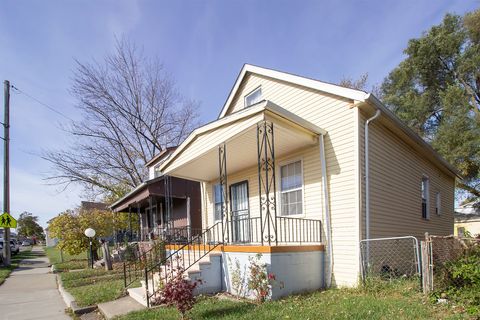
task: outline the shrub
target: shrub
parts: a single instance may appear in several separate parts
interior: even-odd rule
[[[168,278],[163,286],[160,286],[159,294],[153,299],[152,304],[163,304],[169,306],[174,306],[181,313],[181,319],[185,319],[185,316],[188,311],[193,308],[194,304],[197,302],[193,292],[199,282],[193,282],[187,279],[184,273],[185,270],[181,267],[177,267],[172,270],[172,277]]]
[[[453,261],[446,263],[444,267],[438,273],[436,280],[443,285],[442,289],[436,292],[432,295],[435,300],[440,297],[447,297],[451,300],[464,306],[466,311],[470,314],[475,315],[480,315],[480,296],[478,292],[480,292],[480,245],[473,245],[466,250],[463,256]]]
[[[480,285],[480,247],[474,247],[467,251],[466,255],[455,261],[451,263],[447,264],[447,269],[451,277],[453,284],[459,287],[469,286],[474,285]]]
[[[257,302],[262,303],[271,297],[271,291],[273,283],[276,281],[276,277],[273,273],[268,273],[266,264],[260,261],[262,254],[258,254],[254,257],[249,257],[249,263],[250,261],[249,270],[250,276],[248,282],[248,289],[252,290],[255,294]]]

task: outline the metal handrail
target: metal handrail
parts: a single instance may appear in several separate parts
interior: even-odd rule
[[[173,278],[176,272],[184,272],[186,271],[218,246],[223,244],[223,235],[221,222],[217,222],[216,224],[205,230],[200,234],[189,239],[189,241],[160,261],[154,265],[150,266],[145,265],[144,272],[145,287],[146,293],[147,307],[150,307],[150,300],[158,295],[158,290],[162,284],[165,284],[168,280]],[[158,274],[158,286],[155,282],[155,274]],[[149,286],[149,282],[150,278],[152,286],[150,294]]]
[[[158,261],[162,260],[164,251],[155,244],[148,250],[144,252],[140,252],[140,249],[138,243],[133,244],[134,248],[134,261],[123,261],[124,282],[125,289],[130,286],[136,281],[142,278],[145,266],[151,265]]]

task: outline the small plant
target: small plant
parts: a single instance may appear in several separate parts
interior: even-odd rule
[[[437,291],[432,293],[432,298],[436,300],[439,298],[447,298],[452,301],[463,306],[468,313],[474,315],[480,314],[480,295],[477,293],[480,292],[480,246],[474,244],[466,250],[463,256],[453,261],[447,263],[439,270],[437,270],[437,275],[435,279],[438,283],[443,285]]]
[[[181,319],[186,319],[186,313],[191,310],[196,302],[196,298],[193,293],[194,290],[200,281],[198,280],[193,282],[187,279],[184,273],[185,269],[177,264],[177,267],[172,269],[171,275],[166,278],[164,285],[159,285],[158,295],[155,295],[152,299],[152,304],[154,305],[163,304],[169,306],[175,306],[181,315]]]
[[[233,266],[230,257],[228,258],[231,271],[231,280],[233,288],[234,291],[236,296],[244,298],[246,293],[245,287],[246,277],[246,266],[244,266],[244,269],[242,273],[241,266],[239,260],[235,258],[235,262]]]
[[[261,254],[258,254],[254,257],[249,257],[249,263],[250,261],[249,270],[250,276],[248,282],[248,289],[254,291],[256,297],[257,303],[262,303],[271,297],[271,292],[273,284],[276,280],[276,276],[272,273],[268,273],[266,264],[260,261],[262,256]]]

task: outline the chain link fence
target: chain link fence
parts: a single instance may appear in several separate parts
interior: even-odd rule
[[[362,277],[364,281],[369,277],[373,277],[382,279],[405,278],[417,277],[421,275],[419,248],[418,241],[414,236],[406,236],[404,237],[381,238],[375,239],[368,239],[360,241],[361,264],[362,270]]]
[[[377,289],[379,284],[389,283],[393,280],[415,282],[418,278],[419,289],[439,303],[450,304],[457,307],[461,310],[480,319],[480,237],[474,238],[461,238],[453,236],[434,236],[425,234],[425,238],[420,242],[413,236],[389,238],[369,239],[360,241],[362,277],[364,285],[367,288],[373,284],[372,288]]]
[[[427,236],[422,245],[426,247],[426,252],[422,254],[424,262],[423,266],[425,275],[423,283],[425,292],[444,292],[471,286],[476,281],[473,277],[480,277],[480,264],[475,263],[480,260],[480,238],[462,238],[451,236],[444,237],[436,236]]]

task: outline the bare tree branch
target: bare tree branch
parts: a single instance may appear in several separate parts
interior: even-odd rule
[[[78,101],[77,107],[83,115],[82,119],[66,126],[65,131],[72,135],[74,143],[63,150],[55,151],[45,151],[41,156],[52,164],[53,171],[47,180],[53,183],[62,185],[66,188],[71,184],[81,184],[88,190],[100,195],[118,198],[143,181],[147,174],[144,164],[164,148],[178,144],[185,139],[197,124],[197,102],[184,99],[177,91],[174,83],[165,73],[161,65],[156,61],[148,61],[136,47],[126,40],[117,41],[116,51],[105,58],[103,62],[84,63],[76,61],[77,67],[74,73],[71,93]]]

